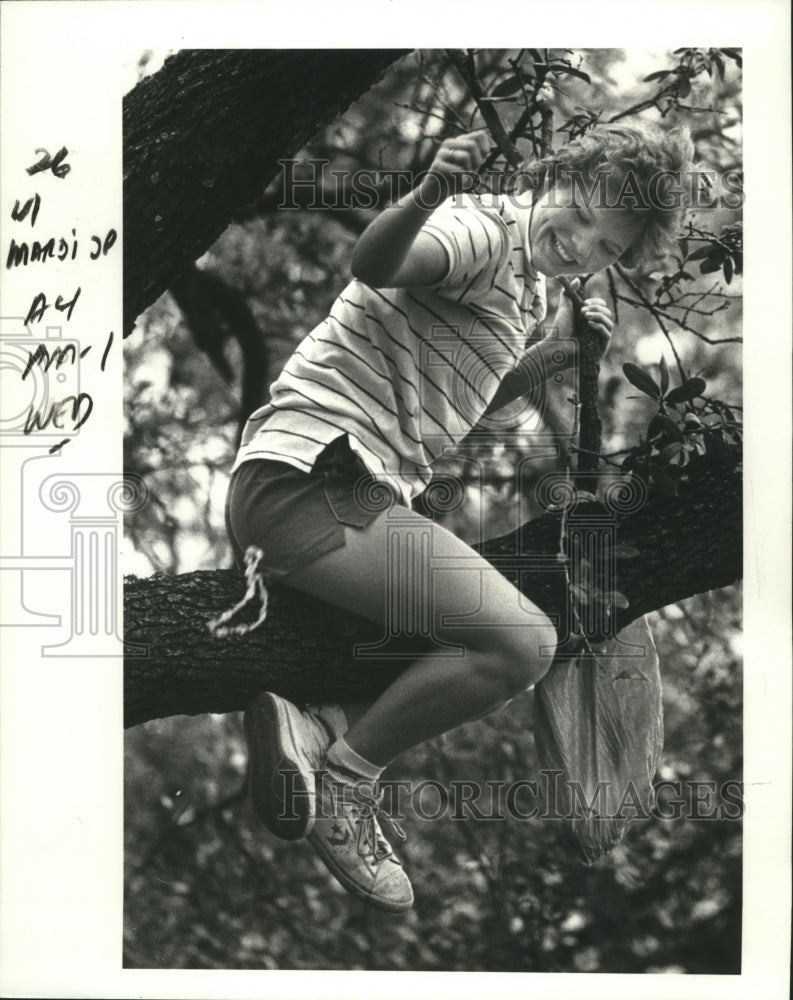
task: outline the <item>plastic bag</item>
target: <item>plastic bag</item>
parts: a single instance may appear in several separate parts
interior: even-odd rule
[[[599,647],[595,658],[585,651],[574,658],[556,661],[535,690],[535,740],[542,769],[546,772],[551,801],[546,802],[546,815],[561,817],[575,855],[590,865],[605,855],[621,840],[634,817],[649,815],[652,783],[663,746],[663,719],[658,655],[646,619],[641,617]]]

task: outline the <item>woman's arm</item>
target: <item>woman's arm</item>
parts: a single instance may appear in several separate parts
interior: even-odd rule
[[[523,354],[516,367],[503,378],[485,414],[490,415],[520,397],[527,397],[531,403],[533,396],[538,396],[542,386],[556,374],[574,368],[577,358],[572,302],[564,295],[550,327],[556,331],[557,336],[545,338],[531,345]],[[613,316],[605,301],[600,298],[590,298],[583,301],[582,312],[588,323],[589,328],[598,336],[601,358],[607,352],[614,325]],[[574,279],[572,285],[576,291],[580,284],[579,279]],[[570,345],[572,341],[573,350],[561,349],[562,345]]]
[[[533,344],[523,353],[515,368],[506,374],[500,383],[485,413],[486,417],[519,398],[527,398],[530,403],[539,398],[539,392],[543,385],[557,373],[573,368],[575,361],[575,351],[560,351],[560,342],[555,338],[547,338]]]
[[[587,321],[590,330],[597,335],[599,342],[599,355],[601,359],[607,352],[614,326],[613,316],[605,300],[599,297],[591,297],[584,300],[581,309],[582,315]],[[556,331],[559,338],[563,340],[574,339],[574,309],[572,299],[564,292],[560,297],[558,308],[550,327]],[[581,284],[579,278],[573,278],[571,285],[573,291],[578,292]],[[574,358],[565,366],[571,368]]]
[[[351,270],[354,277],[373,287],[398,287],[433,284],[446,276],[449,265],[446,251],[433,236],[421,232],[422,227],[446,196],[447,182],[462,174],[471,176],[486,154],[489,144],[486,132],[478,132],[447,140],[441,144],[431,164],[429,172],[411,192],[383,211],[367,228],[358,240],[352,256]]]

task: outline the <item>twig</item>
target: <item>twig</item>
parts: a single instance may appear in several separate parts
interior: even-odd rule
[[[510,139],[493,105],[484,99],[485,94],[477,77],[473,51],[469,50],[465,52],[451,49],[448,53],[450,59],[466,84],[472,96],[493,139],[509,165],[516,170],[519,166],[521,158],[514,144]]]
[[[593,457],[599,461],[618,469],[622,468],[618,462],[612,461],[612,458],[621,454],[628,454],[632,449],[625,449],[620,452],[608,454],[590,451],[588,449],[582,448],[576,445],[571,445],[571,451],[578,454],[585,454]]]
[[[717,345],[727,343],[742,343],[744,338],[740,337],[714,339],[708,337],[688,324],[683,320],[670,315],[663,309],[648,306],[647,300],[638,301],[624,295],[620,295],[619,299],[629,305],[639,308],[646,306],[659,324],[669,340],[669,334],[661,322],[661,319],[667,319],[682,329],[693,334],[709,345]],[[684,310],[686,307],[678,307]],[[714,315],[711,313],[703,315]]]
[[[541,156],[547,156],[552,150],[553,126],[553,111],[547,107],[542,109],[541,116]]]
[[[606,269],[606,274],[608,282],[610,295],[612,300],[612,304],[614,309],[614,321],[616,326],[619,322],[618,305],[618,297],[611,267]]]
[[[672,339],[671,335],[659,315],[657,308],[650,302],[627,274],[622,266],[617,263],[614,268],[624,282],[630,287],[641,300],[645,307],[652,313],[668,342],[672,351],[682,381],[685,381],[688,377]]]

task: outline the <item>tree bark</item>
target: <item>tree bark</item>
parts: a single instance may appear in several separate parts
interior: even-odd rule
[[[159,72],[141,81],[124,99],[124,333],[129,334],[138,315],[160,295],[180,272],[207,250],[228,225],[237,209],[259,197],[280,168],[277,160],[292,157],[323,124],[333,119],[375,82],[406,50],[194,50],[180,52],[168,59]]]
[[[420,640],[388,648],[401,659],[356,656],[355,645],[377,642],[385,630],[355,616],[282,588],[273,588],[267,621],[251,634],[220,639],[210,637],[206,622],[237,602],[244,589],[241,577],[229,570],[127,580],[125,590],[126,639],[130,646],[125,666],[125,724],[129,726],[168,715],[241,710],[259,690],[271,689],[297,701],[331,700],[376,694],[383,690],[423,647]],[[614,633],[640,616],[691,595],[731,584],[742,576],[742,486],[740,470],[703,464],[691,470],[676,499],[617,497],[608,512],[602,504],[583,503],[568,510],[567,532],[600,530],[613,523],[616,542],[639,550],[635,558],[617,560],[611,584],[629,599],[629,608],[613,610]],[[560,515],[554,511],[527,523],[512,533],[482,544],[480,552],[557,622],[560,635],[566,631],[568,597],[563,570],[558,561]],[[621,505],[628,510],[614,519],[613,510]]]
[[[136,86],[124,100],[125,335],[141,312],[214,242],[241,207],[257,199],[279,170],[278,160],[293,156],[320,127],[342,111],[404,53],[394,50],[186,51],[169,58],[161,71]],[[282,589],[273,591],[267,622],[250,635],[220,639],[211,637],[205,623],[236,602],[244,588],[240,577],[232,572],[217,571],[128,581],[125,591],[127,658],[125,669],[126,725],[168,715],[240,710],[259,689],[271,688],[299,701],[375,695],[419,652],[421,642],[390,648],[402,657],[375,658],[356,655],[355,645],[375,642],[384,632],[359,618]],[[606,582],[630,599],[627,610],[613,610],[612,632],[647,612],[699,592],[728,585],[741,577],[741,479],[738,470],[704,465],[691,473],[677,498],[613,504],[611,512],[598,505],[580,504],[567,511],[567,534],[616,530],[617,540],[640,550],[638,558],[616,564],[618,576]],[[560,635],[566,634],[569,600],[563,566],[558,562],[560,513],[548,514],[480,547],[485,557],[557,621]]]

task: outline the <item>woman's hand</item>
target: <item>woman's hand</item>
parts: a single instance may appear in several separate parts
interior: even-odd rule
[[[352,275],[373,287],[388,287],[435,284],[446,274],[449,264],[447,254],[436,238],[420,231],[432,212],[454,192],[471,190],[477,169],[491,148],[487,131],[481,130],[445,140],[440,145],[427,172],[417,186],[373,220],[358,240],[351,261]]]
[[[614,327],[613,315],[605,300],[598,297],[585,299],[581,311],[588,324],[590,330],[597,335],[599,348],[599,355],[601,358],[607,353]],[[572,300],[563,293],[553,324],[559,331],[561,338],[567,339],[573,336],[574,329]],[[571,287],[576,291],[580,288],[580,280],[576,277],[571,283]]]
[[[599,356],[601,358],[607,353],[614,327],[613,315],[603,298],[590,298],[585,300],[582,309],[582,314],[587,321],[590,330],[598,336]]]
[[[484,129],[444,140],[438,148],[428,171],[449,180],[459,175],[467,175],[473,179],[477,171],[490,149],[491,141],[488,132]]]

